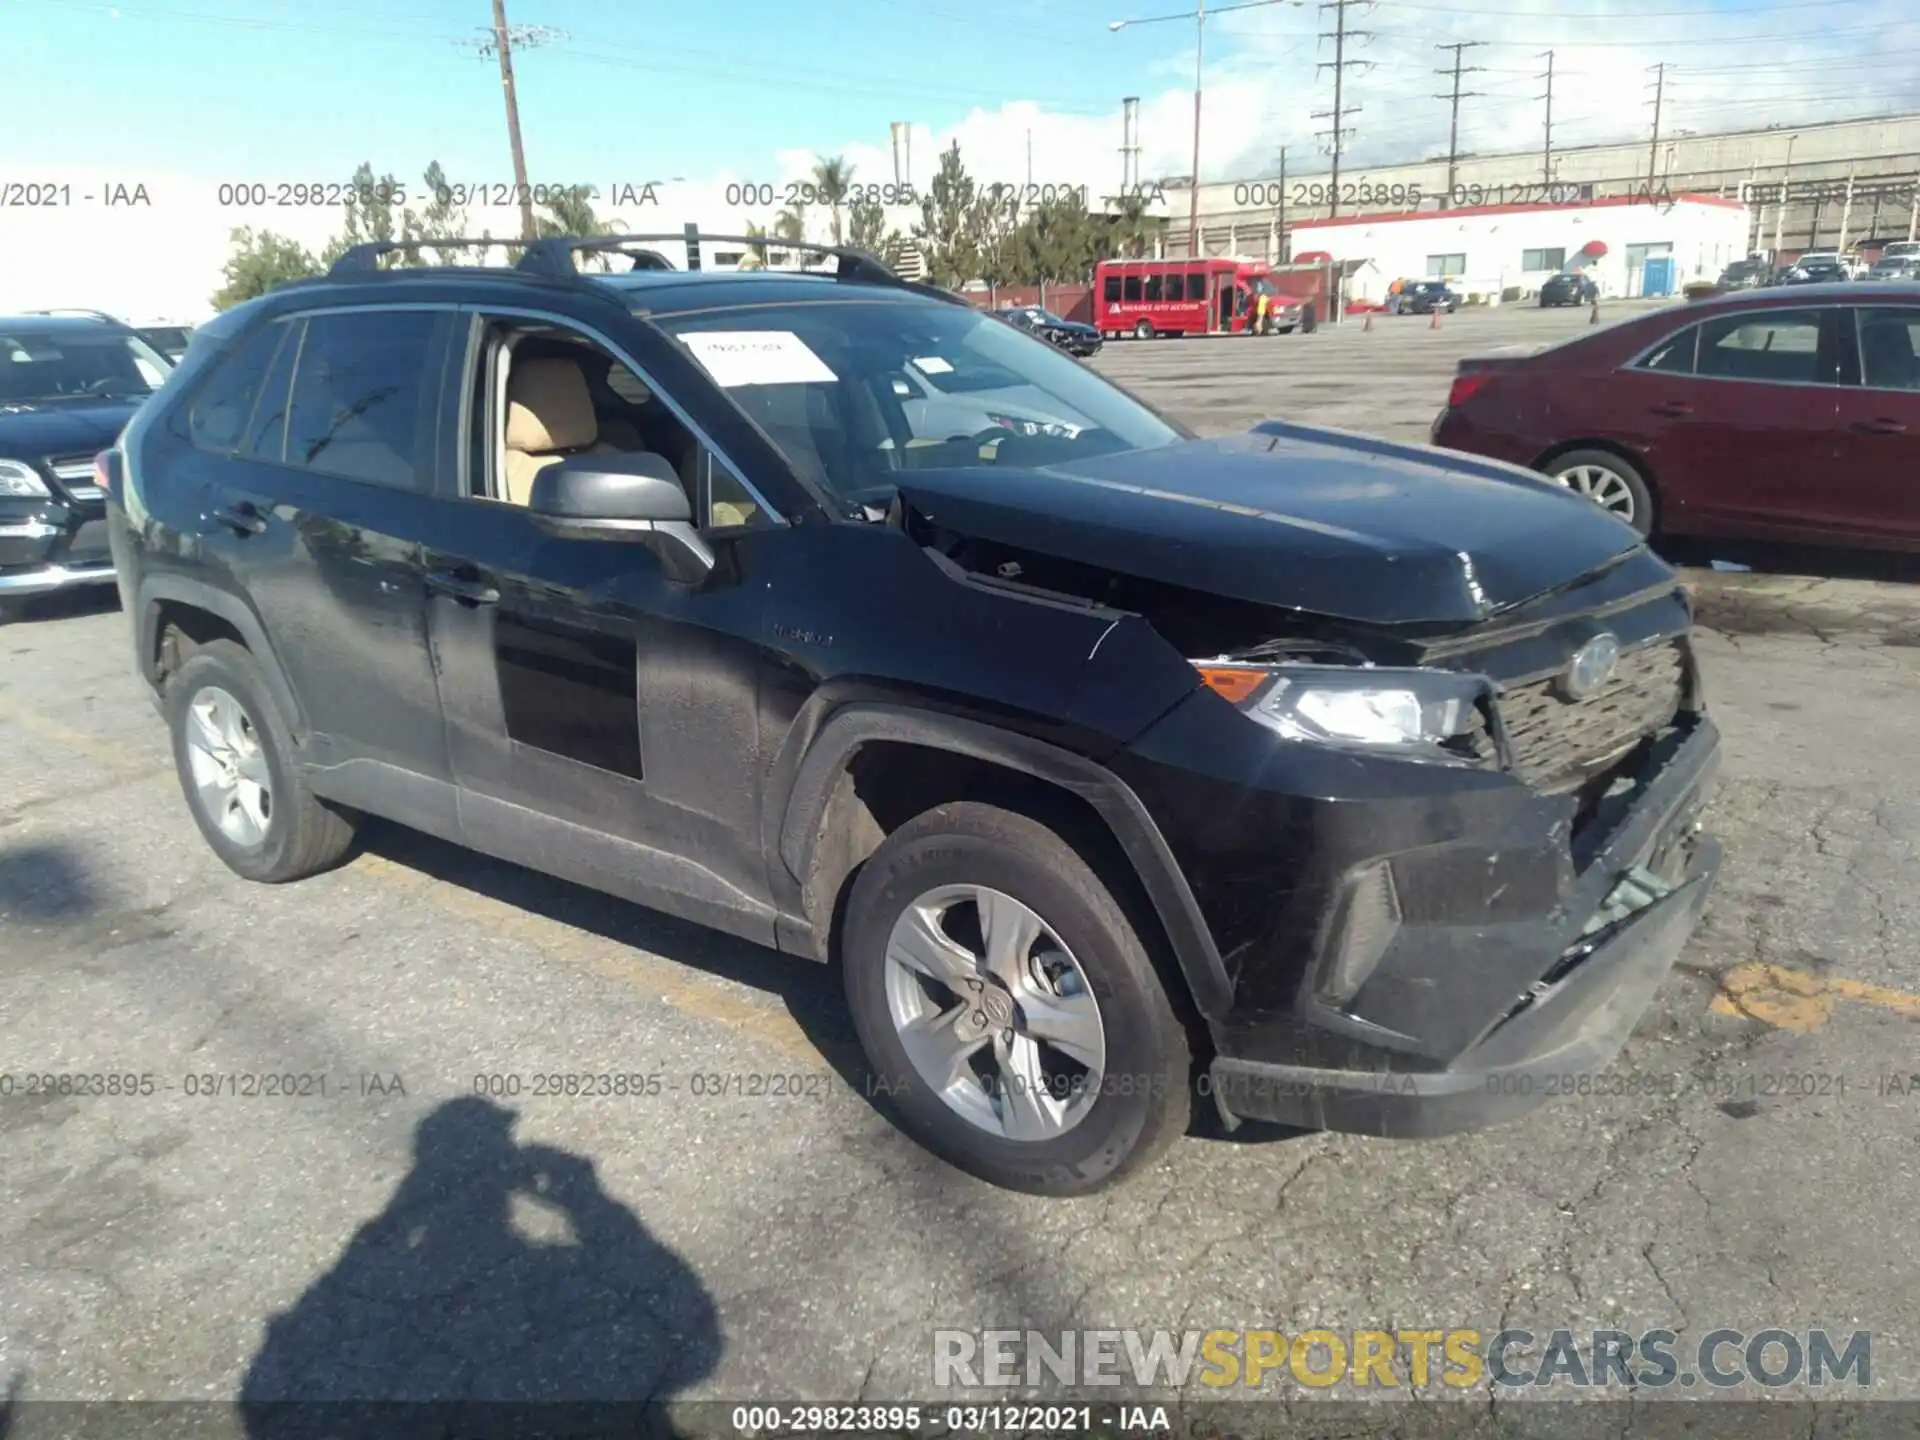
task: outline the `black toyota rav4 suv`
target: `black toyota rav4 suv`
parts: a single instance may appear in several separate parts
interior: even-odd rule
[[[244,878],[291,881],[339,860],[370,813],[839,968],[877,1097],[930,1149],[995,1184],[1054,1195],[1087,1192],[1138,1168],[1185,1127],[1197,1097],[1234,1128],[1244,1117],[1398,1137],[1449,1133],[1528,1110],[1558,1077],[1609,1063],[1694,927],[1719,857],[1697,820],[1719,744],[1702,703],[1685,590],[1628,526],[1536,475],[1488,461],[1283,422],[1200,440],[1050,346],[847,250],[830,273],[580,272],[575,252],[644,238],[538,241],[513,268],[380,269],[380,244],[219,317],[108,459],[112,543],[139,669],[168,721],[186,801],[209,845]],[[994,384],[953,389],[981,412],[924,404],[906,375],[978,371]],[[997,424],[1007,390],[1049,427]]]

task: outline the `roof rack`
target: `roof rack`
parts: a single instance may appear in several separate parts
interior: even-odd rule
[[[351,246],[337,258],[328,271],[329,276],[336,276],[372,272],[378,270],[378,262],[388,254],[429,249],[453,250],[499,246],[511,247],[538,244],[519,237],[500,238],[488,236],[477,238],[449,238],[400,241],[383,241],[367,242]]]
[[[752,236],[706,233],[689,223],[682,231],[583,237],[559,236],[533,241],[516,266],[520,270],[551,275],[573,276],[578,273],[573,257],[576,252],[617,251],[629,245],[680,241],[687,247],[687,270],[701,269],[700,246],[705,243],[736,244],[762,251],[774,248],[809,252],[838,259],[835,278],[895,286],[905,282],[874,254],[851,247],[817,244],[768,236]],[[640,254],[659,258],[657,252],[644,251]]]
[[[821,244],[775,237],[713,234],[689,223],[682,231],[586,236],[548,236],[529,241],[522,237],[367,242],[351,247],[336,260],[327,274],[332,277],[377,273],[380,259],[388,254],[425,249],[455,249],[494,246],[523,247],[523,253],[513,269],[520,273],[587,283],[592,278],[581,273],[574,258],[577,253],[614,252],[630,254],[634,270],[672,270],[676,267],[659,251],[651,248],[628,250],[632,246],[674,242],[685,244],[689,271],[701,270],[701,245],[709,243],[735,244],[758,251],[773,249],[805,252],[836,259],[835,279],[890,286],[963,306],[971,304],[965,298],[934,286],[902,277],[874,254],[852,247]]]

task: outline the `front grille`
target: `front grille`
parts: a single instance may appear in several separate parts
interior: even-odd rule
[[[96,483],[93,452],[88,454],[51,457],[46,463],[68,495],[77,500],[96,500],[102,498],[103,492]]]
[[[1686,657],[1682,640],[1664,640],[1623,654],[1613,678],[1601,691],[1583,701],[1569,701],[1556,692],[1557,676],[1509,687],[1500,694],[1498,704],[1511,747],[1514,773],[1534,787],[1549,792],[1570,790],[1632,749],[1637,743],[1670,722],[1679,710],[1686,684]],[[1475,741],[1490,753],[1490,741],[1476,732]]]

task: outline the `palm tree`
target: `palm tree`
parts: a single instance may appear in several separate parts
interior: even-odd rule
[[[837,246],[844,244],[842,209],[851,188],[855,168],[842,157],[836,156],[831,158],[817,157],[812,173],[812,184],[816,199],[830,207],[832,241]]]
[[[796,201],[776,214],[772,233],[774,239],[794,244],[804,243],[806,238],[805,207],[804,202]],[[796,251],[796,260],[804,269],[804,257]]]
[[[767,248],[765,244],[756,243],[751,245],[748,252],[740,261],[738,268],[742,270],[762,270],[766,268],[767,260]],[[747,227],[747,236],[756,242],[766,239],[768,232],[764,227],[750,222]]]
[[[1161,226],[1156,217],[1148,214],[1148,199],[1138,193],[1110,197],[1108,207],[1108,243],[1114,255],[1121,258],[1138,258],[1146,253],[1151,236]]]

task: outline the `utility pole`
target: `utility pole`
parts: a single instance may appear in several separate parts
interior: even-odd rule
[[[1777,266],[1783,239],[1784,220],[1790,196],[1792,154],[1797,137],[1797,133],[1788,136],[1785,162],[1783,166],[1778,209],[1776,213],[1772,263]]]
[[[1283,262],[1288,258],[1286,223],[1286,187],[1288,147],[1282,145],[1279,155],[1279,191],[1276,208],[1277,216],[1277,258]],[[1920,199],[1920,189],[1916,189],[1916,197]]]
[[[1031,193],[1033,184],[1032,142],[1032,131],[1029,127],[1026,131],[1026,177],[1028,193]]]
[[[1193,146],[1189,225],[1188,259],[1197,259],[1201,257],[1200,230],[1198,216],[1198,195],[1200,187],[1201,119],[1205,11],[1204,0],[1196,0],[1196,59],[1194,101]]]
[[[1464,50],[1479,47],[1485,42],[1455,42],[1435,46],[1439,50],[1452,50],[1454,59],[1451,68],[1433,72],[1444,77],[1450,75],[1452,82],[1450,95],[1444,94],[1433,97],[1451,101],[1451,113],[1447,192],[1449,205],[1456,186],[1458,151],[1458,124],[1460,103],[1463,98],[1478,98],[1481,92],[1462,92],[1460,86],[1464,73],[1478,73],[1483,67],[1463,67]]]
[[[1855,167],[1850,164],[1847,178],[1844,202],[1839,232],[1838,250],[1844,253],[1847,248],[1853,204],[1855,177]]]
[[[1653,122],[1649,156],[1648,193],[1651,197],[1658,171],[1660,127],[1663,106],[1665,73],[1668,67],[1666,61],[1649,68],[1656,72],[1655,93],[1652,103],[1654,108]]]
[[[1916,239],[1916,232],[1920,230],[1920,174],[1916,176],[1910,199],[1910,213],[1907,239],[1910,243]]]
[[[1318,7],[1323,11],[1332,10],[1336,17],[1334,31],[1319,34],[1322,41],[1330,39],[1336,44],[1334,62],[1319,62],[1316,71],[1332,69],[1334,76],[1333,108],[1327,112],[1316,112],[1312,118],[1330,119],[1331,129],[1317,133],[1329,141],[1328,150],[1331,160],[1329,219],[1338,217],[1340,168],[1346,138],[1351,132],[1344,127],[1345,116],[1360,112],[1361,106],[1346,104],[1344,100],[1344,72],[1350,66],[1372,67],[1372,62],[1348,59],[1345,52],[1348,41],[1365,41],[1373,38],[1371,32],[1350,30],[1346,25],[1347,11],[1351,6],[1363,4],[1371,8],[1375,0],[1326,0]]]
[[[521,134],[512,62],[512,39],[507,25],[504,0],[493,0],[494,35],[505,102],[517,197],[520,205],[523,238],[531,240],[537,236]]]
[[[1545,95],[1536,98],[1545,100],[1545,122],[1543,156],[1543,182],[1550,185],[1553,179],[1553,156],[1552,145],[1553,111],[1554,51],[1550,50],[1543,55],[1547,62],[1547,68],[1543,78],[1546,83]]]
[[[506,18],[504,0],[492,0],[493,26],[480,29],[484,39],[477,42],[455,42],[476,51],[482,58],[497,58],[505,104],[515,183],[521,219],[522,238],[532,240],[537,234],[522,142],[512,61],[513,47],[531,48],[565,37],[565,32],[547,26],[509,27]]]
[[[1134,194],[1138,187],[1138,158],[1141,148],[1138,143],[1138,121],[1139,97],[1126,97],[1123,101],[1123,143],[1121,149],[1123,173],[1120,195],[1124,197]]]

